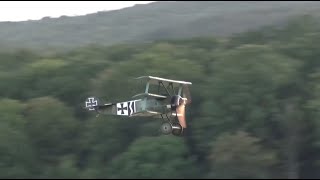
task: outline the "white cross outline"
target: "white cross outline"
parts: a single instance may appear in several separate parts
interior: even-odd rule
[[[89,100],[87,101],[86,102],[86,107],[89,107],[89,110],[94,110],[94,108],[90,108],[90,107],[97,106],[97,100],[94,100],[96,99],[92,97],[87,99]]]

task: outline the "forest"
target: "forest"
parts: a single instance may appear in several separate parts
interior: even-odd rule
[[[171,39],[140,43],[105,45],[93,44],[61,52],[47,53],[26,48],[9,49],[2,47],[0,52],[0,178],[187,178],[320,178],[320,90],[320,24],[317,18],[306,15],[292,19],[281,28],[268,27],[227,37],[205,36],[175,40]],[[172,79],[189,81],[193,83],[191,87],[192,103],[187,112],[188,133],[183,138],[159,133],[161,121],[150,118],[135,117],[130,119],[112,116],[96,116],[83,108],[85,100],[88,96],[94,95],[108,102],[126,100],[142,90],[131,78],[148,75]]]
[[[101,11],[94,13],[81,16],[62,16],[57,18],[45,17],[39,20],[30,20],[18,22],[0,22],[0,46],[4,46],[14,48],[21,48],[28,47],[29,49],[47,51],[50,47],[50,51],[55,50],[63,51],[88,44],[113,45],[125,43],[130,44],[150,42],[155,40],[178,39],[188,39],[191,37],[204,36],[227,37],[235,33],[240,33],[254,29],[258,29],[264,26],[273,26],[282,27],[290,17],[299,16],[302,14],[311,14],[320,18],[320,3],[317,1],[262,1],[257,2],[247,1],[238,2],[236,1],[202,1],[200,3],[196,1],[159,1],[148,4],[138,5],[118,10],[108,11]]]

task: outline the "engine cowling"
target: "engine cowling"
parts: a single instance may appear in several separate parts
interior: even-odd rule
[[[173,95],[175,96],[172,96],[171,100],[170,104],[171,102],[171,110],[175,111],[177,107],[183,103],[183,101],[182,97],[178,95]]]

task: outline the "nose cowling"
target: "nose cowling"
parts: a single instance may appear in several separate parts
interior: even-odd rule
[[[178,121],[179,121],[178,125],[176,125],[175,130],[177,133],[175,134],[181,134],[183,130],[183,129],[187,127],[186,123],[185,112],[185,103],[184,99],[180,96],[178,95],[176,95],[171,98],[171,110],[174,111]]]
[[[170,104],[171,102],[171,110],[174,111],[176,110],[179,105],[181,105],[183,100],[181,96],[177,95],[173,95],[175,96],[172,96],[171,100]]]

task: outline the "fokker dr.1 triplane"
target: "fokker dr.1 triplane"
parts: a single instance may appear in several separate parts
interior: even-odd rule
[[[99,114],[114,115],[132,117],[140,116],[156,118],[162,118],[163,122],[161,126],[161,133],[168,134],[172,133],[174,135],[179,136],[183,134],[185,128],[187,128],[186,117],[185,109],[187,105],[191,103],[191,99],[190,92],[188,86],[192,84],[191,82],[182,81],[166,79],[158,77],[148,76],[143,76],[134,79],[140,80],[145,83],[145,90],[143,93],[135,95],[130,100],[123,102],[111,103],[103,104],[95,97],[88,97],[85,103],[85,107],[90,111],[94,111]],[[152,87],[158,86],[152,89],[157,92],[150,92]]]

